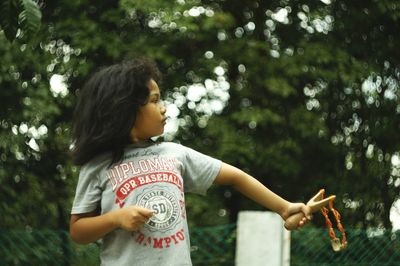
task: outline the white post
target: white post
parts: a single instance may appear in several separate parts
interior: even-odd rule
[[[282,218],[277,214],[272,212],[258,211],[243,211],[239,213],[237,228],[236,254],[235,263],[236,266],[290,266],[290,232],[284,228]]]

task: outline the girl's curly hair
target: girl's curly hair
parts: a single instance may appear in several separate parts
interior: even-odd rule
[[[128,61],[101,69],[93,75],[91,77],[80,92],[74,114],[73,123],[73,143],[71,151],[73,162],[78,165],[83,165],[99,154],[106,152],[111,152],[112,160],[111,164],[121,160],[126,145],[130,143],[130,131],[134,125],[139,107],[145,104],[149,95],[148,82],[152,79],[159,83],[161,77],[158,69],[155,63],[151,60],[142,58]]]

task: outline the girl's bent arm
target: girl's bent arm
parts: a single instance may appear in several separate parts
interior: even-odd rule
[[[302,203],[292,203],[287,201],[271,191],[256,179],[237,168],[226,163],[222,163],[221,169],[214,182],[215,184],[229,185],[233,186],[237,190],[244,195],[263,206],[277,213],[285,220],[292,214],[302,211],[307,218],[311,215],[309,207]],[[305,222],[305,218],[299,224],[301,227]]]
[[[96,212],[92,212],[83,214],[75,214],[71,215],[70,226],[70,234],[73,241],[82,244],[87,244],[98,240],[110,232],[118,228],[121,228],[128,231],[136,231],[145,223],[150,219],[153,214],[153,211],[137,206],[128,206],[128,207],[116,210],[100,215]]]
[[[80,244],[87,244],[95,241],[99,239],[108,233],[117,228],[117,227],[114,221],[112,212],[102,215],[98,215],[97,212],[89,212],[91,213],[77,214],[72,214],[70,221],[70,234],[73,241]]]

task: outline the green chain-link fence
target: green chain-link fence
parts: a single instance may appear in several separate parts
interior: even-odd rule
[[[44,230],[39,231],[23,230],[0,230],[0,266],[7,265],[69,265],[84,266],[99,265],[99,245],[94,243],[87,245],[78,245],[73,243],[69,237],[68,232],[64,231]],[[192,260],[194,265],[234,265],[234,258],[236,235],[236,224],[226,225],[213,227],[195,228],[191,229],[191,244]]]
[[[197,266],[200,265],[233,265],[234,261],[236,242],[236,224],[230,224],[228,225],[214,227],[194,228],[190,231],[191,239],[191,248],[192,250],[191,255],[193,264]]]
[[[393,266],[400,265],[400,231],[394,232],[379,230],[346,230],[348,245],[346,249],[339,252],[334,252],[331,247],[327,229],[307,228],[307,227],[302,230],[294,231],[291,235],[291,266],[307,266],[311,265],[320,266],[346,265],[351,266],[359,266],[363,265],[368,266],[374,265],[379,266]],[[336,236],[340,238],[340,233],[336,231]]]
[[[335,265],[352,265],[356,266],[367,265],[383,265],[390,266],[400,265],[400,232],[353,230],[347,230],[348,240],[348,248],[340,252],[334,252],[331,248],[327,229],[319,229],[307,227],[301,230],[292,232],[291,237],[291,266],[316,265],[328,266]],[[79,265],[87,266],[99,264],[99,248],[98,244],[82,245],[77,245],[71,242],[67,232],[50,230],[33,231],[27,230],[14,230],[10,231],[0,230],[0,265]],[[210,266],[229,265],[234,265],[234,261],[236,241],[236,224],[229,225],[191,229],[192,255],[193,264],[197,266],[206,265]]]

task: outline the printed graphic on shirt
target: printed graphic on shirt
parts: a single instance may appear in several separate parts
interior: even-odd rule
[[[185,236],[184,229],[182,229],[172,234],[165,237],[154,237],[146,234],[140,231],[139,231],[132,233],[135,242],[141,245],[156,249],[170,248],[172,246],[177,245],[181,242],[185,240]]]
[[[115,196],[115,203],[121,208],[126,204],[134,204],[154,211],[154,214],[139,232],[133,233],[134,241],[145,246],[155,248],[167,248],[173,245],[177,245],[185,239],[182,227],[182,223],[186,217],[184,198],[184,188],[180,170],[181,163],[175,158],[169,157],[149,156],[151,157],[135,160],[127,157],[128,161],[115,165],[108,171],[107,176],[110,185]]]
[[[126,198],[136,189],[142,186],[162,182],[173,184],[177,186],[182,193],[184,190],[182,181],[179,175],[179,168],[178,170],[179,163],[176,158],[162,157],[152,157],[154,158],[143,159],[136,161],[128,161],[114,166],[108,171],[107,175],[113,190],[116,194],[116,203],[121,208],[124,206]]]
[[[120,207],[123,207],[125,203],[125,199],[136,189],[142,186],[156,183],[161,182],[173,184],[177,186],[179,190],[183,192],[183,185],[181,179],[176,175],[172,173],[162,172],[157,172],[152,174],[146,175],[137,176],[129,178],[124,182],[120,186],[117,190],[116,193],[117,198],[115,203],[119,204]]]
[[[115,165],[108,171],[107,176],[112,186],[113,191],[129,178],[135,176],[139,176],[152,173],[159,172],[165,172],[172,173],[179,176],[179,167],[180,163],[176,158],[166,157],[149,157],[151,158],[129,161]]]
[[[164,232],[171,230],[175,225],[179,219],[181,213],[181,209],[179,201],[175,195],[164,188],[156,186],[150,188],[143,191],[143,193],[138,196],[138,205],[143,207],[154,211],[153,217],[149,220],[145,226],[151,231],[155,231]]]

